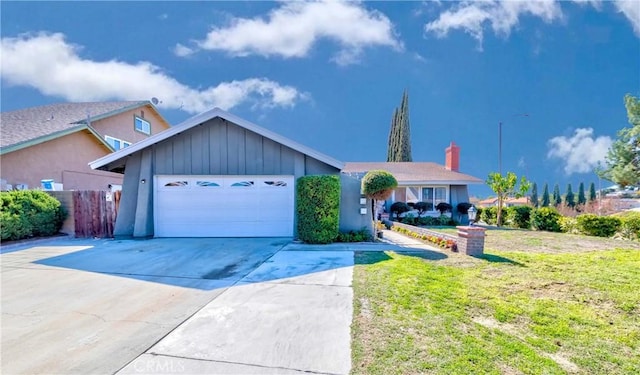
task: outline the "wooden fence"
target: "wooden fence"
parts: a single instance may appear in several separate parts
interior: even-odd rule
[[[60,232],[80,238],[109,238],[113,237],[113,232],[117,215],[121,195],[120,191],[113,192],[103,191],[47,191],[47,193],[58,199],[62,204],[67,212],[67,217]]]
[[[73,196],[74,208],[73,213],[75,225],[75,237],[80,238],[91,238],[95,237],[102,238],[112,238],[118,210],[121,192],[93,191],[73,191]]]

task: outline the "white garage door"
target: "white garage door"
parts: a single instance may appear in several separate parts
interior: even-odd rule
[[[154,210],[155,237],[293,237],[294,215],[294,176],[177,176],[157,175],[155,179]]]

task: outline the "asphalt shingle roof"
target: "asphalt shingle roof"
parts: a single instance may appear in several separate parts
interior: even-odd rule
[[[441,182],[444,183],[454,182],[467,183],[482,183],[483,181],[475,177],[465,174],[448,170],[445,166],[431,162],[346,162],[342,172],[351,173],[366,172],[372,170],[385,170],[391,173],[396,179],[401,184],[408,182],[416,182],[421,181],[433,183]]]
[[[9,147],[71,129],[86,123],[87,117],[96,118],[103,118],[111,114],[115,114],[121,111],[148,104],[146,101],[115,101],[111,102],[60,103],[59,103],[0,113],[0,148]]]

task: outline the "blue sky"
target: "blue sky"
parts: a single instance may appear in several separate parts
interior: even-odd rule
[[[604,156],[617,131],[628,124],[622,97],[627,93],[640,96],[640,2],[634,1],[530,1],[320,2],[1,2],[2,111],[65,101],[127,100],[160,98],[159,111],[174,125],[215,105],[343,161],[384,161],[391,116],[405,89],[409,91],[413,160],[444,163],[444,150],[452,140],[461,147],[461,171],[483,179],[498,168],[498,123],[503,122],[503,170],[524,174],[539,185],[559,183],[563,192],[567,184],[598,182],[592,169]],[[477,186],[471,192],[482,197],[490,194],[489,188]]]

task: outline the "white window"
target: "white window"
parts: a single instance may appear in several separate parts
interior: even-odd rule
[[[151,127],[149,122],[137,116],[134,116],[134,124],[135,130],[143,133],[149,135],[151,134]]]
[[[428,206],[428,211],[435,211],[435,207],[442,202],[448,202],[447,195],[447,191],[446,187],[439,187],[433,186],[435,187],[422,187],[422,201],[427,202]]]
[[[120,139],[109,136],[105,136],[105,139],[108,144],[112,146],[115,151],[116,149],[116,151],[129,146],[131,145],[131,143]]]

